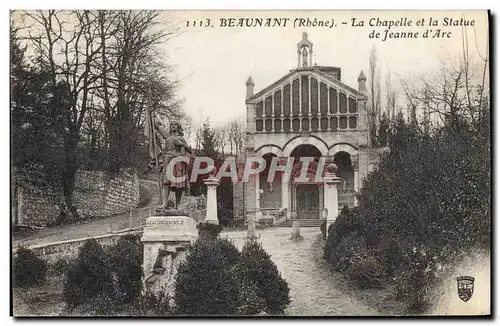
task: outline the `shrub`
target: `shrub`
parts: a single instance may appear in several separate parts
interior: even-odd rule
[[[110,261],[112,273],[114,277],[116,285],[116,295],[118,300],[122,302],[129,302],[135,300],[140,295],[142,288],[142,279],[143,273],[142,269],[143,249],[139,236],[135,235],[125,235],[119,239],[115,245],[110,249]]]
[[[51,271],[53,275],[58,276],[65,275],[72,264],[72,261],[69,259],[64,257],[59,259],[54,263],[50,266],[50,271]]]
[[[246,282],[241,276],[240,281],[241,281],[240,288],[239,308],[238,313],[239,315],[248,316],[252,316],[262,312],[266,310],[266,303],[264,299],[258,295],[258,288],[256,283],[252,283]]]
[[[395,278],[395,293],[398,298],[403,300],[408,303],[408,308],[410,312],[414,312],[421,313],[431,306],[431,297],[429,294],[429,289],[431,289],[436,280],[434,276],[428,268],[430,262],[428,258],[417,251],[412,251],[407,255],[401,265]]]
[[[172,309],[170,306],[170,297],[166,293],[162,292],[155,294],[148,291],[144,294],[141,293],[135,301],[130,305],[126,307],[126,314],[133,316],[168,316],[172,314]]]
[[[15,257],[13,263],[13,269],[14,285],[21,287],[30,287],[36,285],[40,285],[44,283],[46,279],[47,264],[44,260],[40,258],[29,249],[27,248],[21,247],[17,249]]]
[[[182,315],[237,315],[239,308],[240,286],[235,270],[235,266],[238,261],[239,255],[238,249],[230,241],[223,239],[207,240],[199,239],[189,250],[185,261],[180,264],[174,286],[174,300],[176,307],[176,313]]]
[[[346,269],[345,273],[350,280],[360,288],[379,287],[382,285],[382,279],[384,275],[383,270],[384,269],[382,265],[375,256],[371,254],[367,251],[363,251],[358,253],[351,258],[349,266]]]
[[[265,306],[266,312],[273,314],[281,314],[290,302],[289,289],[287,282],[282,277],[275,264],[259,242],[255,241],[247,241],[242,250],[240,261],[239,272],[243,277],[244,284],[254,284],[256,288],[256,292],[257,296],[263,299]]]
[[[326,222],[328,221],[324,220],[321,225],[320,228],[320,230],[322,234],[323,238],[326,238]]]
[[[94,239],[89,239],[79,250],[78,257],[67,272],[63,293],[64,299],[68,306],[71,308],[86,302],[88,300],[100,297],[113,297],[113,280],[110,268],[109,263],[105,257],[105,254],[100,244]]]

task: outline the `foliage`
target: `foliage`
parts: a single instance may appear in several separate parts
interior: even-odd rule
[[[270,255],[264,250],[259,242],[255,241],[247,241],[242,250],[240,262],[239,270],[242,275],[244,283],[250,286],[255,285],[256,295],[263,299],[266,312],[273,314],[282,314],[287,305],[290,303],[289,288],[287,283],[282,277],[276,265],[271,259]]]
[[[240,274],[241,282],[240,287],[240,291],[239,306],[238,315],[249,316],[256,315],[266,310],[266,304],[265,299],[258,295],[259,288],[255,282],[247,282]]]
[[[47,264],[44,260],[40,258],[29,249],[27,248],[21,247],[16,250],[15,257],[13,261],[13,281],[15,286],[22,287],[30,287],[36,285],[40,285],[44,283],[46,279],[47,268]]]
[[[86,241],[79,251],[78,256],[73,265],[68,269],[64,286],[63,295],[65,301],[70,308],[85,303],[91,299],[95,299],[100,297],[107,298],[114,298],[114,289],[112,273],[104,251],[100,244],[94,238]]]
[[[123,169],[137,166],[149,158],[143,142],[145,107],[150,106],[157,119],[176,118],[180,116],[178,100],[175,95],[177,83],[166,77],[167,66],[159,53],[159,45],[163,46],[172,34],[163,23],[159,29],[160,13],[156,11],[84,10],[66,11],[50,10],[12,11],[11,36],[11,92],[12,148],[13,165],[23,174],[43,174],[41,178],[55,191],[61,194],[62,199],[56,203],[61,210],[61,222],[70,222],[78,218],[77,209],[72,202],[76,171],[81,168],[105,170],[111,174],[117,174]],[[19,37],[19,29],[13,24],[20,20],[27,30],[23,38]]]
[[[215,130],[211,126],[210,121],[208,119],[204,121],[200,131],[199,131],[197,136],[199,140],[201,147],[201,154],[205,156],[210,157],[214,159],[216,155],[216,137]]]
[[[57,260],[57,261],[50,265],[49,269],[51,273],[52,274],[56,276],[61,276],[66,274],[66,273],[73,263],[70,259],[65,258],[61,258]]]
[[[200,240],[211,240],[216,239],[219,234],[222,230],[222,226],[207,222],[202,222],[197,224],[197,227]]]
[[[169,304],[170,298],[164,293],[154,294],[150,292],[143,294],[141,293],[134,301],[127,303],[116,301],[115,298],[102,295],[96,297],[88,300],[68,313],[72,313],[73,315],[94,316],[152,316],[156,317],[163,316],[168,316],[172,314],[172,309]]]
[[[177,310],[176,313],[182,315],[237,315],[239,306],[240,288],[239,281],[234,271],[234,267],[238,262],[239,251],[232,243],[227,240],[219,239],[213,240],[199,240],[190,248],[185,261],[180,264],[175,282],[174,299]]]
[[[125,235],[119,239],[115,245],[110,250],[110,265],[115,280],[116,292],[116,298],[122,302],[129,302],[135,300],[141,294],[142,286],[142,279],[143,273],[142,268],[143,250],[143,246],[138,235]]]
[[[439,279],[439,275],[451,267],[460,251],[476,248],[488,248],[490,244],[490,177],[489,114],[484,114],[480,120],[468,120],[455,117],[433,133],[422,131],[415,125],[408,125],[400,120],[395,126],[395,135],[390,142],[390,151],[382,156],[378,168],[366,177],[358,197],[359,205],[355,210],[339,216],[330,230],[325,251],[325,258],[361,286],[375,286],[383,278],[387,281],[393,278],[397,294],[408,302],[411,309],[421,311],[430,304],[429,288]]]
[[[190,249],[186,259],[180,266],[175,282],[174,300],[177,309],[176,313],[182,315],[255,315],[264,311],[273,314],[281,314],[290,301],[288,284],[281,276],[276,266],[269,256],[258,242],[252,241],[246,243],[241,253],[229,240],[217,238],[218,239],[199,239]]]
[[[127,313],[132,316],[168,316],[172,314],[173,310],[170,305],[170,301],[171,299],[166,293],[162,292],[156,294],[149,292],[144,293],[146,294],[141,294],[136,301],[128,307]]]

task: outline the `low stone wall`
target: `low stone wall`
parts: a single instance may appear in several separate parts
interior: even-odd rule
[[[91,171],[79,170],[76,175],[75,186],[73,196],[73,203],[82,219],[105,217],[126,212],[138,205],[140,197],[139,186],[139,180],[136,173],[130,170],[111,178],[101,171]],[[50,226],[58,220],[61,212],[60,208],[64,203],[63,193],[53,191],[50,187],[31,182],[18,177],[17,194],[14,199],[16,207],[15,211],[18,216],[14,219],[20,224],[34,226]]]
[[[136,234],[142,234],[142,230],[126,233],[108,234],[92,237],[61,241],[38,245],[29,246],[28,248],[32,250],[35,254],[42,258],[49,263],[53,263],[61,258],[72,259],[77,257],[80,248],[88,239],[94,239],[103,246],[110,246],[116,244],[119,238],[129,233]],[[14,256],[16,248],[14,248]]]

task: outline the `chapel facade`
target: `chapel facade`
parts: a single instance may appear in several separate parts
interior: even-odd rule
[[[293,156],[297,162],[300,157],[314,157],[316,163],[321,156],[333,161],[338,167],[338,176],[343,180],[338,188],[340,209],[345,205],[352,207],[356,205],[355,194],[360,187],[362,178],[377,161],[379,151],[370,148],[366,106],[367,100],[366,78],[362,70],[357,80],[357,87],[352,87],[342,80],[342,68],[331,66],[319,66],[313,63],[313,44],[308,38],[308,33],[303,33],[302,38],[297,45],[297,66],[284,76],[272,84],[255,93],[255,84],[250,76],[246,82],[247,143],[246,156],[256,156],[264,158],[269,166],[272,158],[276,156],[283,160]],[[246,220],[253,214],[257,219],[282,212],[288,216],[304,220],[321,220],[324,206],[323,185],[312,180],[308,182],[294,182],[291,178],[288,182],[277,174],[272,182],[267,181],[267,168],[260,175],[251,177],[248,183],[239,183],[234,185],[233,194],[234,218]],[[238,163],[243,164],[244,160],[240,159]]]

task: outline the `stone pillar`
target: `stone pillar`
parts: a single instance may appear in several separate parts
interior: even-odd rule
[[[299,74],[299,84],[298,82],[299,88],[299,117],[303,116],[302,115],[302,94],[302,75]],[[302,127],[302,121],[300,121],[300,130]]]
[[[255,174],[255,211],[257,215],[257,212],[260,212],[260,199],[261,195],[260,188],[260,174]]]
[[[353,155],[351,158],[352,162],[354,178],[354,182],[353,189],[355,194],[355,196],[359,189],[359,162],[358,155]],[[354,196],[354,206],[357,206],[357,198],[358,197]]]
[[[312,115],[311,98],[312,98],[311,91],[311,77],[309,74],[308,79],[308,96],[309,94],[308,103],[308,114],[306,115],[310,116]],[[309,124],[309,130],[311,130],[311,124]]]
[[[281,189],[281,208],[285,208],[287,209],[286,214],[287,214],[287,218],[288,220],[290,215],[290,211],[289,202],[290,202],[289,197],[289,183],[282,180]]]
[[[204,182],[207,187],[207,199],[206,218],[204,222],[215,224],[219,224],[218,216],[217,203],[217,195],[216,190],[220,180],[215,178],[210,177],[204,180]]]
[[[326,224],[326,234],[328,234],[328,229],[330,225],[334,222],[337,216],[339,211],[338,202],[338,196],[337,185],[341,183],[341,178],[337,177],[335,173],[329,172],[324,178],[324,199],[325,207],[327,211]]]
[[[298,220],[294,220],[292,224],[292,231],[291,240],[303,240],[303,238],[300,233],[300,227],[299,222]]]
[[[257,213],[255,212],[254,214],[250,213],[247,223],[247,239],[252,240],[258,238],[256,230],[256,217]]]

